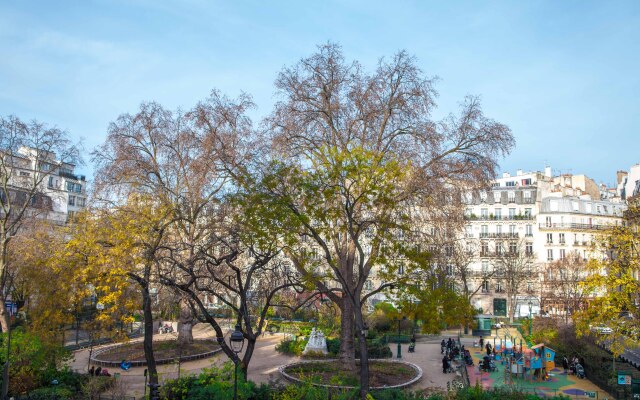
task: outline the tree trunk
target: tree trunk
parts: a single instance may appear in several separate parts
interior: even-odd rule
[[[150,297],[148,285],[142,285],[143,305],[144,329],[144,339],[143,344],[149,379],[149,384],[158,384],[158,378],[157,369],[153,350],[153,336],[154,332],[153,325],[153,320],[151,306],[151,297]]]
[[[180,302],[180,312],[177,330],[178,330],[178,337],[177,341],[179,346],[193,343],[193,336],[192,332],[193,324],[193,317],[191,309],[188,304],[186,299],[182,298]]]
[[[254,351],[257,339],[253,338],[254,339],[250,338],[246,340],[244,351],[244,354],[240,363],[240,369],[243,374],[243,380],[247,382],[248,376],[248,367]]]
[[[366,400],[369,389],[369,369],[368,350],[365,336],[362,329],[364,326],[364,322],[361,310],[356,307],[355,312],[356,326],[358,331],[357,335],[359,339],[360,359],[360,396],[361,400]]]
[[[5,302],[5,298],[3,292],[5,291],[1,290],[0,291],[0,326],[2,330],[3,334],[4,333],[8,332],[9,328],[9,314],[7,311],[5,305],[4,307]]]
[[[354,336],[355,332],[354,309],[353,305],[349,299],[343,298],[339,304],[341,312],[341,323],[339,359],[341,364],[347,366],[350,370],[356,371],[355,353]]]

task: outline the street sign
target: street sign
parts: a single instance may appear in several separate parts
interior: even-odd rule
[[[18,307],[16,302],[11,301],[7,300],[6,302],[5,300],[5,309],[8,311],[9,315],[13,316],[13,315],[17,314]]]
[[[632,375],[619,373],[618,376],[618,385],[631,385],[632,377],[630,376]]]
[[[594,391],[586,391],[585,394],[587,397],[592,398],[596,398],[596,392]]]

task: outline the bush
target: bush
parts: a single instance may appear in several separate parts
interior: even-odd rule
[[[81,390],[85,398],[92,399],[96,398],[102,393],[108,390],[114,385],[115,381],[115,377],[98,376],[94,377],[91,377],[82,385]]]
[[[48,371],[55,371],[71,355],[58,343],[49,343],[32,334],[26,332],[21,327],[12,329],[9,378],[9,394],[15,394],[29,392],[44,385],[48,385],[50,381],[46,375]],[[0,365],[5,364],[7,351],[6,347],[8,342],[6,338],[6,334],[2,334],[2,346],[0,350]]]
[[[393,354],[389,346],[379,339],[375,339],[367,343],[368,354],[369,358],[392,358]],[[356,346],[356,358],[360,358],[360,353],[359,346]]]
[[[72,399],[74,395],[75,391],[63,385],[51,387],[45,387],[34,390],[30,392],[28,396],[29,400],[63,400]]]
[[[202,373],[198,376],[190,376],[174,380],[169,380],[164,383],[161,394],[161,398],[169,400],[229,400],[233,398],[234,382],[234,363],[228,362],[219,368],[215,367],[204,369]],[[263,387],[257,388],[255,383],[243,380],[242,372],[238,369],[238,399],[267,399],[263,397],[256,397],[256,393],[262,396],[268,395],[269,390]]]
[[[289,385],[287,386],[277,392],[272,394],[271,400],[324,400],[328,399],[339,400],[348,400],[357,399],[357,390],[343,391],[330,391],[327,388],[314,386],[309,383],[301,383],[303,384]]]
[[[302,341],[290,340],[284,340],[277,344],[275,350],[281,353],[289,355],[300,356],[304,350],[307,341],[300,340]]]
[[[327,347],[328,351],[331,356],[337,356],[339,352],[340,348],[340,339],[334,338],[328,338],[326,339]]]

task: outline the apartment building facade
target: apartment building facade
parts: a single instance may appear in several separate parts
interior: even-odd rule
[[[58,161],[54,153],[42,154],[37,154],[35,148],[21,147],[16,154],[12,155],[10,162],[7,166],[8,175],[6,192],[2,191],[3,196],[9,195],[17,199],[25,197],[24,201],[30,201],[32,210],[37,211],[37,216],[59,225],[64,225],[79,211],[87,205],[87,183],[85,177],[75,173],[75,165]],[[28,194],[35,186],[35,193],[30,200],[26,198]]]
[[[610,226],[622,223],[622,215],[627,206],[617,198],[600,199],[598,186],[589,177],[568,175],[552,176],[551,169],[547,167],[544,172],[517,172],[514,176],[507,174],[494,181],[490,190],[471,195],[467,198],[465,216],[466,222],[464,238],[468,247],[478,249],[470,267],[473,284],[471,291],[477,291],[471,300],[472,304],[483,312],[506,317],[513,306],[515,316],[545,313],[566,313],[557,302],[551,300],[556,297],[550,292],[552,275],[545,274],[549,265],[577,251],[584,260],[588,257],[594,235]],[[520,271],[505,272],[499,265],[505,255],[522,258]],[[518,293],[506,293],[515,286],[513,280],[519,280],[516,285]]]

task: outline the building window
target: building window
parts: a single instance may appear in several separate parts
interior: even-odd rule
[[[482,273],[483,275],[487,275],[489,272],[489,262],[487,260],[483,260],[482,263]]]
[[[400,263],[398,267],[398,273],[399,275],[403,275],[405,271],[404,266],[404,264]]]
[[[526,255],[531,256],[533,253],[533,244],[531,242],[527,242],[525,247]]]
[[[483,238],[484,238],[488,237],[488,225],[482,225],[481,228],[481,232],[480,237]]]
[[[546,227],[551,227],[552,225],[552,221],[551,217],[546,217],[545,220]]]
[[[495,211],[495,218],[498,219],[502,219],[502,209],[500,208],[496,208]]]
[[[453,255],[453,246],[449,245],[445,246],[445,255],[448,257],[452,257]]]
[[[503,254],[504,250],[502,242],[497,242],[496,245],[496,251],[497,255],[501,255]]]
[[[509,193],[508,191],[508,199],[509,203],[515,203],[515,192],[510,191]]]
[[[465,228],[466,237],[469,238],[473,237],[472,228],[472,226],[470,225],[466,225]]]
[[[489,252],[488,243],[485,241],[483,241],[481,245],[481,255],[483,256],[487,256]]]
[[[514,208],[509,208],[509,217],[510,219],[514,219],[516,215],[516,209]]]
[[[517,251],[517,246],[516,242],[510,242],[509,245],[509,251],[511,254],[515,254]]]
[[[548,249],[547,252],[547,261],[553,261],[553,249]]]
[[[489,284],[488,280],[484,280],[483,282],[482,280],[482,287],[481,289],[483,293],[487,293],[489,290]]]
[[[48,188],[53,188],[54,182],[53,176],[49,176],[48,181]]]
[[[454,275],[454,270],[453,265],[447,265],[447,275],[452,276]]]
[[[484,192],[480,192],[480,198],[482,202],[486,202],[487,194],[487,193],[483,191]]]
[[[75,196],[69,196],[68,203],[68,205],[75,206],[75,202],[76,198]]]
[[[565,260],[565,249],[560,249],[559,252],[559,259],[563,260],[564,258]]]
[[[525,215],[527,217],[531,217],[532,215],[532,209],[530,208],[525,208],[524,216]]]
[[[552,244],[553,242],[553,234],[551,233],[547,233],[546,238],[546,243],[548,244]]]
[[[85,207],[86,201],[86,199],[81,197],[78,197],[77,200],[77,206],[81,207]]]
[[[515,183],[517,182],[514,181],[509,181],[504,184],[508,187],[515,187]]]
[[[488,218],[488,209],[486,208],[482,208],[481,211],[481,218],[485,219]]]
[[[511,237],[515,237],[516,233],[516,225],[513,224],[509,226],[509,232],[511,236]]]
[[[559,243],[561,244],[565,244],[565,234],[563,233],[559,233]]]
[[[532,225],[528,224],[530,225],[526,225],[526,236],[530,237],[533,236],[532,229]]]
[[[504,291],[502,283],[499,281],[497,282],[496,283],[496,287],[495,292],[498,293],[502,293]]]
[[[502,225],[498,224],[496,227],[496,232],[498,237],[500,237],[502,233]]]

